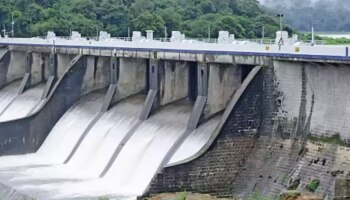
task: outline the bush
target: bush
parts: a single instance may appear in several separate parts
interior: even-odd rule
[[[316,179],[313,180],[308,184],[307,189],[311,192],[315,192],[317,189],[320,183],[320,181]]]

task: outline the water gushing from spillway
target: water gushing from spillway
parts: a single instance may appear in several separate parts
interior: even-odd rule
[[[106,179],[112,182],[117,189],[119,195],[142,195],[156,173],[168,152],[185,130],[193,107],[187,103],[180,103],[173,104],[162,109],[139,127],[119,155],[110,170],[106,175]]]
[[[138,117],[143,105],[145,98],[142,94],[138,96],[132,97],[125,100],[112,107],[109,111],[105,113],[91,129],[73,156],[66,165],[53,165],[37,168],[29,168],[17,171],[17,174],[22,176],[15,180],[24,180],[32,178],[36,180],[41,179],[43,180],[48,179],[55,181],[54,179],[77,179],[98,178],[100,174],[111,158],[117,146],[119,145],[123,138],[138,121]]]
[[[21,84],[21,81],[16,81],[6,86],[0,90],[0,113],[3,113],[10,103],[14,100],[18,93],[20,84]]]
[[[213,133],[217,127],[222,116],[218,115],[209,120],[201,125],[192,133],[187,137],[176,152],[172,157],[167,165],[171,165],[175,163],[180,162],[189,158],[194,155],[200,151],[202,147],[204,147],[211,137]]]
[[[92,169],[85,172],[95,173],[101,170],[98,162],[106,163],[122,138],[134,123],[124,118],[132,113],[131,107],[122,104],[113,108],[118,114],[113,117],[109,114],[105,114],[99,122],[94,126],[85,139],[72,159],[67,165],[75,168],[76,175],[71,176],[63,173],[57,176],[53,174],[57,166],[50,169],[46,168],[44,173],[40,172],[40,168],[36,169],[29,169],[23,174],[16,172],[17,176],[14,180],[13,186],[17,187],[22,191],[40,190],[41,198],[60,198],[64,199],[85,196],[102,196],[106,195],[127,197],[141,195],[147,187],[160,166],[163,160],[172,146],[185,130],[188,121],[192,110],[192,105],[187,102],[180,102],[165,107],[158,111],[148,120],[142,123],[136,130],[119,154],[105,177],[92,179],[75,183],[70,181],[57,181],[53,180],[49,181],[50,177],[64,178],[68,179],[72,177],[89,177],[83,172],[87,165],[92,165]],[[46,176],[48,183],[38,186],[30,181]],[[118,115],[123,116],[113,123],[113,126],[106,122],[110,119],[116,119]],[[102,129],[102,125],[108,127]],[[142,106],[138,106],[137,111]],[[21,175],[23,179],[17,177]],[[106,130],[110,131],[107,135]]]
[[[92,108],[95,104],[101,105],[101,95],[93,94],[81,100],[62,117],[37,153],[24,156],[13,156],[0,158],[0,179],[5,183],[25,194],[34,195],[38,199],[59,199],[84,198],[88,199],[106,196],[118,199],[133,199],[144,193],[154,176],[162,166],[163,162],[171,148],[185,131],[193,107],[191,103],[184,101],[177,102],[162,108],[156,112],[147,120],[142,122],[138,119],[145,97],[141,96],[132,97],[118,103],[105,113],[91,129],[73,156],[67,164],[62,164],[72,150],[83,130],[91,120],[98,109]],[[193,132],[180,148],[171,161],[182,159],[192,155],[208,140],[214,128],[217,124],[219,118],[214,118]],[[109,162],[113,163],[104,177],[99,179],[100,174]],[[123,147],[114,160],[112,155],[116,153],[116,149],[119,145]],[[133,134],[124,145],[123,140],[129,133]],[[186,152],[192,144],[197,144],[193,151]]]
[[[10,156],[0,157],[0,168],[15,167],[33,165],[62,164],[69,154],[73,148],[79,138],[90,122],[100,109],[103,99],[103,93],[98,92],[90,94],[84,97],[64,114],[62,118],[58,122],[52,130],[41,147],[36,153],[18,156]]]
[[[45,84],[40,84],[36,86],[27,90],[22,94],[18,95],[14,100],[8,107],[1,115],[0,118],[0,122],[3,122],[21,118],[27,116],[38,104],[38,103],[42,102],[41,99],[43,92],[45,88]]]

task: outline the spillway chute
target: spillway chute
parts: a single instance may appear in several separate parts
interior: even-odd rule
[[[175,153],[167,164],[167,166],[173,166],[185,161],[190,158],[201,150],[209,140],[213,133],[217,127],[222,116],[223,115],[218,115],[201,124],[201,125],[188,136],[176,151]]]
[[[21,81],[16,81],[14,82],[9,84],[0,90],[0,113],[3,113],[9,105],[16,97],[18,93],[18,89],[21,83]]]
[[[43,144],[36,153],[32,154],[23,155],[17,156],[8,156],[0,157],[0,168],[9,167],[13,167],[33,165],[43,165],[57,163],[55,164],[63,163],[66,158],[73,147],[77,139],[80,135],[87,125],[98,111],[100,107],[103,100],[103,93],[99,92],[96,92],[83,97],[83,98],[68,110],[58,122],[52,130],[47,138]]]
[[[26,116],[31,113],[34,108],[40,103],[42,103],[41,99],[45,86],[45,84],[40,84],[36,86],[27,90],[23,93],[16,96],[6,109],[0,116],[0,122],[3,122],[21,118]]]
[[[139,114],[142,108],[145,97],[142,95],[136,95],[138,96],[131,97],[119,102],[106,112],[90,130],[81,144],[68,163],[59,165],[52,165],[44,167],[24,169],[20,172],[23,177],[19,179],[29,179],[34,176],[36,180],[45,179],[49,179],[53,182],[58,179],[78,179],[89,179],[98,178],[100,174],[111,158],[117,146],[119,145],[123,138],[133,127],[137,123]]]

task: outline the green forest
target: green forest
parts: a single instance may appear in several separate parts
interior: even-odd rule
[[[276,32],[279,28],[278,20],[274,14],[269,12],[262,7],[257,0],[0,0],[0,18],[2,25],[7,31],[11,30],[12,16],[14,21],[14,31],[16,37],[25,37],[42,36],[46,35],[47,31],[53,31],[59,36],[69,36],[71,31],[79,31],[83,36],[90,37],[96,36],[100,30],[109,32],[114,37],[124,37],[128,36],[129,31],[136,31],[154,30],[156,37],[170,36],[172,31],[177,30],[185,33],[187,37],[206,38],[210,34],[212,38],[217,37],[218,31],[223,30],[231,31],[238,38],[260,38],[262,35],[262,27],[264,27],[266,37],[274,37]]]

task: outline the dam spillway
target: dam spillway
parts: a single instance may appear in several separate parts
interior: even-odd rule
[[[14,100],[18,93],[18,89],[20,84],[20,81],[17,81],[10,84],[2,89],[0,94],[1,96],[0,100],[1,102],[0,107],[0,111],[2,114],[13,100]]]
[[[68,156],[70,152],[74,146],[79,137],[83,132],[96,113],[97,113],[98,109],[102,102],[103,94],[99,93],[91,94],[83,98],[65,113],[52,130],[47,138],[40,148],[38,149],[36,153],[31,154],[27,154],[19,156],[10,156],[0,157],[0,167],[3,168],[20,167],[42,165],[58,164],[63,163]],[[81,123],[76,123],[79,121]]]
[[[45,86],[45,84],[42,84],[38,85],[33,88],[29,89],[22,94],[18,95],[8,106],[5,111],[4,110],[0,117],[0,121],[8,121],[27,116],[29,114],[33,111],[38,107],[40,107],[40,103],[44,103],[41,100],[42,94],[44,90]]]
[[[198,51],[199,44],[193,45],[194,51],[181,51],[189,46],[185,44],[174,44],[174,51],[167,49],[143,49],[149,42],[133,42],[130,50],[127,42],[121,42],[122,47],[118,48],[102,42],[103,48],[92,42],[89,47],[82,41],[77,42],[79,46],[71,46],[58,40],[56,48],[40,43],[40,47],[14,43],[9,44],[9,49],[0,49],[4,52],[0,65],[7,68],[7,74],[1,76],[0,105],[4,111],[0,118],[0,198],[9,199],[29,198],[44,199],[98,199],[102,197],[121,200],[132,199],[153,193],[187,191],[210,193],[220,196],[227,196],[234,186],[239,196],[245,197],[255,190],[254,184],[266,195],[273,196],[285,184],[281,178],[289,166],[296,167],[297,153],[287,151],[293,148],[299,150],[303,147],[295,142],[290,148],[285,138],[304,141],[308,132],[322,134],[331,132],[332,125],[320,126],[317,121],[327,119],[321,112],[329,112],[337,119],[346,112],[332,112],[328,109],[313,109],[326,105],[322,100],[325,91],[318,86],[322,79],[328,80],[327,88],[333,88],[338,77],[340,90],[329,89],[336,96],[346,88],[347,61],[342,54],[344,49],[335,47],[337,54],[330,58],[324,55],[315,55],[314,49],[302,46],[299,54],[293,59],[294,48],[287,49],[288,55],[281,56],[267,52],[254,54],[231,52],[222,52],[223,47],[212,45],[204,46],[205,51]],[[275,184],[263,179],[257,183],[254,177],[259,177],[258,170],[270,173],[269,167],[258,168],[265,165],[263,159],[272,156],[271,164],[276,160],[286,160],[287,164],[275,163],[279,177],[274,177]],[[337,129],[342,140],[348,138],[344,122],[341,130]],[[298,171],[290,169],[288,177],[298,176]],[[328,69],[334,77],[323,78]],[[319,78],[314,78],[313,72],[317,67]],[[278,147],[272,155],[263,154]],[[264,184],[273,185],[271,190],[265,189]],[[244,176],[243,181],[239,182],[239,176]],[[282,152],[288,152],[288,160]],[[277,137],[269,140],[272,133]],[[260,164],[254,168],[256,159]],[[275,46],[271,46],[271,51],[276,51]],[[333,191],[323,191],[329,195]],[[238,50],[245,47],[237,45]],[[304,56],[303,51],[311,53]],[[339,76],[339,70],[345,74]]]

